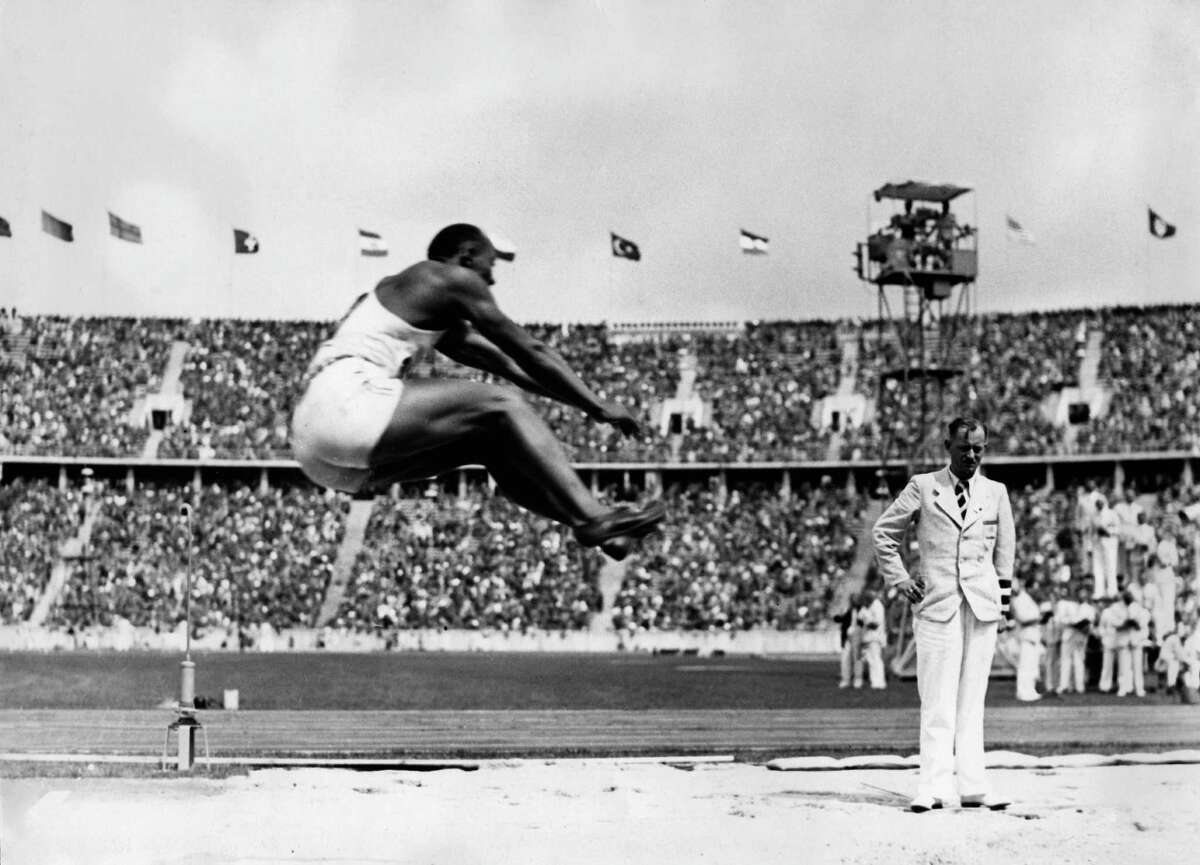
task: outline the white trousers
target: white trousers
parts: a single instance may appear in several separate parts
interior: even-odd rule
[[[984,795],[989,793],[984,764],[984,703],[996,644],[997,622],[980,622],[964,599],[953,617],[948,622],[932,622],[918,617],[913,621],[917,651],[917,681],[921,701],[920,770],[917,795],[945,799],[951,798],[955,785],[960,796]]]
[[[1114,646],[1104,646],[1102,652],[1102,664],[1100,678],[1098,687],[1100,691],[1105,692],[1111,691],[1113,687],[1113,682],[1115,662],[1118,653],[1118,649]]]
[[[1085,656],[1087,641],[1087,635],[1071,627],[1064,635],[1060,648],[1060,676],[1057,691],[1063,693],[1073,688],[1079,693],[1085,693]]]
[[[1118,695],[1123,696],[1132,692],[1139,697],[1145,695],[1144,672],[1144,650],[1141,645],[1133,646],[1126,645],[1117,650],[1118,678]]]
[[[1095,582],[1094,587],[1094,597],[1098,599],[1116,597],[1118,593],[1117,579],[1118,545],[1117,538],[1098,538],[1093,549],[1092,569]]]
[[[861,687],[863,680],[862,642],[860,638],[851,636],[847,638],[846,642],[842,649],[840,672],[840,687],[848,687],[853,683],[855,687]]]
[[[864,642],[862,654],[863,663],[867,670],[870,687],[874,689],[882,689],[886,688],[885,670],[882,651],[884,646],[877,642]]]
[[[1016,677],[1016,699],[1028,701],[1037,698],[1038,694],[1036,686],[1039,670],[1039,664],[1042,651],[1040,639],[1034,638],[1023,638],[1019,641]]]

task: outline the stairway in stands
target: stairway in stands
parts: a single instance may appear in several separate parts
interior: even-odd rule
[[[181,340],[176,340],[172,343],[166,366],[163,374],[159,394],[175,394],[181,392],[181,376],[183,365],[190,347],[188,342]],[[157,457],[160,444],[164,436],[164,430],[152,429],[149,437],[143,447],[142,458],[147,459],[152,459]]]
[[[847,396],[854,394],[856,390],[859,362],[859,337],[857,329],[847,325],[838,328],[837,339],[840,355],[840,375],[836,395]],[[826,460],[840,460],[844,438],[839,430],[831,433],[826,454]]]
[[[101,501],[94,499],[88,503],[84,518],[75,537],[67,540],[61,545],[47,585],[29,617],[29,624],[35,626],[43,625],[57,601],[69,578],[72,563],[80,557],[89,545],[93,528],[101,508]]]
[[[1110,389],[1102,386],[1099,380],[1099,368],[1103,346],[1103,329],[1099,326],[1092,326],[1088,331],[1083,355],[1080,361],[1078,371],[1078,394],[1080,399],[1093,405],[1093,417],[1099,417],[1106,413],[1108,401],[1111,397]],[[1078,429],[1074,424],[1066,423],[1063,429],[1063,444],[1067,453],[1074,453],[1077,449],[1076,444]],[[1099,401],[1092,399],[1098,391],[1100,396]]]
[[[315,622],[321,626],[327,625],[334,620],[341,605],[358,555],[362,548],[374,500],[352,500],[346,521],[344,533],[333,564],[333,571],[322,606]]]
[[[835,612],[845,609],[851,596],[861,591],[874,558],[873,526],[883,510],[883,503],[880,499],[869,498],[860,520],[851,527],[857,537],[855,556],[846,578],[835,587],[834,597],[830,609]]]

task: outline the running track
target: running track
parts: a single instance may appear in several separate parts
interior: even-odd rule
[[[917,748],[918,710],[908,709],[689,710],[267,711],[202,711],[197,714],[206,731],[213,757],[338,757],[483,759],[501,757],[538,757],[732,754],[748,760],[807,754],[913,754]],[[1005,706],[988,708],[985,736],[989,750],[1012,750],[1040,754],[1087,751],[1104,752],[1200,748],[1200,708],[1186,705],[1130,706]],[[176,717],[171,710],[6,710],[0,710],[0,751],[11,760],[18,755],[51,754],[160,755],[167,726]],[[203,739],[197,737],[197,749],[203,755]]]

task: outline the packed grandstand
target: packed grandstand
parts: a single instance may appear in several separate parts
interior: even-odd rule
[[[591,485],[610,499],[661,493],[670,505],[665,528],[619,566],[577,545],[568,532],[507,502],[475,468],[361,502],[311,486],[289,459],[288,420],[308,358],[331,329],[327,322],[46,317],[12,313],[0,320],[0,462],[0,621],[74,633],[119,622],[159,632],[176,630],[184,614],[184,573],[192,567],[192,627],[252,639],[257,629],[305,628],[377,634],[417,629],[686,631],[831,630],[856,588],[873,579],[866,534],[887,487],[905,472],[897,449],[919,432],[905,428],[903,381],[882,376],[899,355],[878,321],[796,321],[697,326],[536,325],[531,329],[561,352],[603,398],[623,402],[649,420],[647,435],[631,441],[565,407],[531,396]],[[1196,375],[1200,360],[1200,305],[973,315],[968,321],[960,373],[947,383],[941,409],[985,418],[991,430],[988,471],[1009,485],[1017,518],[1018,572],[1041,602],[1087,593],[1101,545],[1093,507],[1099,494],[1115,506],[1127,495],[1144,516],[1122,509],[1119,562],[1126,585],[1145,583],[1152,568],[1171,567],[1176,578],[1172,621],[1194,622],[1200,577],[1199,487],[1193,486],[1191,461],[1200,443]],[[417,362],[413,375],[480,376],[433,355]],[[1156,553],[1164,542],[1178,551],[1168,566]],[[189,535],[180,516],[184,502],[193,507]]]

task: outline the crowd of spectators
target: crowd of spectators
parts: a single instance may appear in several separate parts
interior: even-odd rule
[[[944,319],[940,325],[945,332],[957,331],[954,343],[968,347],[965,354],[933,352],[929,364],[953,371],[941,389],[936,381],[930,381],[926,389],[927,410],[944,417],[963,415],[986,419],[990,433],[989,451],[1002,454],[1052,454],[1064,451],[1062,431],[1042,414],[1045,400],[1064,387],[1076,385],[1093,314],[1080,309],[1046,313],[982,314],[963,320]],[[870,458],[891,447],[887,456],[903,456],[922,432],[905,428],[906,420],[917,417],[921,396],[921,378],[914,375],[906,380],[899,373],[904,367],[904,355],[893,334],[865,324],[861,331],[858,391],[877,397],[875,421],[845,432],[841,456],[848,459]]]
[[[1107,412],[1091,421],[1078,435],[1077,446],[1083,452],[1114,452],[1200,449],[1200,392],[1197,385],[1197,374],[1200,370],[1200,315],[1196,306],[1161,306],[1153,307],[1129,307],[1104,310],[1105,332],[1098,377],[1110,388],[1111,400]]]
[[[611,620],[619,630],[691,630],[724,631],[763,627],[784,630],[820,626],[828,622],[836,586],[845,579],[854,558],[865,499],[825,481],[814,486],[805,485],[785,496],[777,485],[755,485],[724,490],[716,480],[668,491],[668,518],[660,533],[650,537],[628,563],[625,580],[615,600]]]
[[[26,481],[18,479],[0,488],[0,623],[19,623],[26,620],[44,591],[63,543],[76,535],[82,517],[80,495],[73,489],[62,490],[44,481]]]
[[[596,580],[602,561],[601,553],[580,547],[569,532],[547,519],[525,512],[502,496],[477,487],[461,498],[433,491],[428,495],[401,499],[395,495],[377,502],[371,516],[363,547],[333,627],[377,633],[401,629],[443,628],[490,629],[519,633],[529,629],[572,630],[586,628],[602,604]]]
[[[349,497],[308,487],[260,488],[248,485],[212,484],[197,490],[179,485],[141,484],[131,491],[122,486],[97,485],[94,506],[98,507],[88,544],[71,564],[70,579],[51,617],[55,625],[71,628],[112,624],[119,618],[160,631],[171,630],[184,619],[185,589],[190,560],[192,587],[192,619],[197,629],[244,627],[268,623],[277,628],[313,625],[330,579],[349,504]],[[189,529],[195,541],[194,553],[188,558]],[[189,518],[182,513],[185,503],[192,510]]]
[[[891,458],[909,453],[923,431],[904,427],[920,398],[920,380],[899,374],[906,361],[894,334],[872,322],[754,322],[735,332],[671,332],[633,337],[601,325],[531,325],[531,331],[557,349],[603,399],[621,401],[648,421],[646,435],[629,440],[571,407],[530,396],[576,462],[731,462],[823,460],[828,456],[832,434],[813,421],[819,399],[837,391],[841,369],[837,329],[857,329],[860,341],[855,391],[875,401],[870,422],[840,431],[840,457],[850,459]],[[9,384],[0,391],[0,450],[14,454],[138,456],[149,435],[144,416],[133,411],[141,398],[158,390],[173,339],[189,343],[180,380],[191,413],[173,420],[157,449],[160,457],[289,458],[288,422],[309,358],[333,326],[328,322],[8,316],[0,333],[0,370]],[[948,317],[929,333],[930,363],[944,362],[955,374],[929,392],[929,410],[940,415],[968,414],[986,419],[992,431],[993,454],[1054,454],[1072,448],[1086,452],[1200,449],[1200,398],[1194,381],[1200,368],[1200,306],[1164,306]],[[1094,329],[1102,336],[1098,379],[1111,395],[1110,405],[1071,432],[1045,419],[1048,397],[1077,382],[1089,334]],[[707,406],[705,421],[662,432],[655,410],[664,400],[681,394],[681,362],[695,362],[694,392]],[[416,374],[487,377],[432,354],[413,363]],[[942,356],[939,340],[953,330],[960,353]]]
[[[290,458],[288,439],[290,414],[299,396],[304,372],[319,343],[328,336],[332,328],[328,323],[270,320],[204,320],[194,324],[189,337],[190,346],[181,377],[184,397],[192,402],[189,422],[171,427],[160,447],[160,457]]]
[[[0,356],[0,374],[6,383],[0,390],[0,451],[11,453],[65,455],[117,456],[137,454],[149,433],[130,413],[137,400],[157,388],[169,351],[170,343],[183,324],[175,320],[123,318],[76,318],[29,316],[22,318],[20,327],[5,331],[7,348]],[[15,350],[19,338],[21,349]]]
[[[705,428],[686,428],[678,450],[684,462],[733,462],[825,460],[829,435],[814,423],[813,412],[819,400],[837,390],[842,362],[837,341],[837,322],[775,322],[750,326],[738,335],[700,334],[692,341],[698,364],[695,390],[711,407],[711,420]]]

